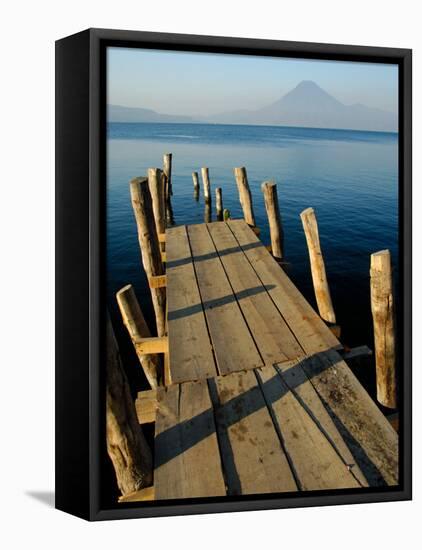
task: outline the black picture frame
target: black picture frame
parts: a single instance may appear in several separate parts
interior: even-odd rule
[[[411,226],[412,96],[412,51],[404,49],[341,45],[98,29],[89,29],[56,42],[56,508],[89,520],[100,520],[343,504],[407,500],[412,497],[411,433],[412,429],[411,398]],[[399,220],[401,300],[398,314],[403,321],[400,325],[398,359],[403,365],[402,383],[400,387],[400,484],[387,490],[369,489],[301,493],[297,495],[188,500],[167,502],[117,504],[112,508],[102,508],[100,491],[101,457],[105,451],[104,378],[102,343],[104,339],[104,226],[105,160],[105,51],[108,46],[112,46],[223,53],[385,63],[397,63],[399,68]]]

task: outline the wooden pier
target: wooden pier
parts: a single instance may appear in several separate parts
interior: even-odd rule
[[[155,420],[154,487],[124,496],[123,501],[241,495],[398,485],[398,435],[354,375],[343,358],[343,346],[294,285],[248,224],[241,219],[195,225],[167,227],[165,237],[166,277],[161,276],[160,285],[166,284],[167,321],[165,334],[156,339],[139,339],[138,352],[164,353],[164,385],[138,395],[136,408],[140,423]]]

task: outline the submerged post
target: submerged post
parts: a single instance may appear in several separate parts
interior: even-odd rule
[[[202,177],[204,194],[204,199],[206,203],[211,203],[210,181],[209,178],[209,170],[206,166],[201,168],[201,173]]]
[[[249,226],[255,227],[256,225],[254,213],[253,209],[252,198],[249,186],[248,181],[247,175],[245,167],[238,167],[234,169],[234,173],[236,182],[238,189],[240,202],[242,207],[244,218],[246,222]]]
[[[162,378],[160,359],[158,355],[149,354],[147,355],[138,353],[138,349],[135,344],[139,339],[151,337],[151,333],[143,315],[132,285],[128,284],[117,292],[116,297],[123,322],[128,332],[136,351],[144,373],[152,389],[156,389]]]
[[[163,157],[163,172],[165,176],[166,180],[166,191],[165,195],[166,199],[173,195],[172,188],[171,174],[172,170],[172,154],[170,153],[166,153]]]
[[[271,243],[271,250],[274,257],[280,260],[283,258],[283,232],[278,200],[277,187],[275,182],[263,182],[261,187],[264,197],[265,205],[269,223]]]
[[[142,260],[146,275],[149,279],[154,276],[163,275],[164,271],[161,255],[157,232],[154,220],[152,202],[148,184],[148,179],[144,177],[139,177],[131,180],[130,185],[131,199],[137,225],[139,242],[141,250]],[[155,313],[158,337],[165,335],[165,312],[166,292],[165,288],[151,288],[152,301]]]
[[[215,191],[216,193],[216,208],[217,220],[222,222],[223,218],[223,207],[222,194],[222,190],[219,186]]]
[[[166,224],[165,201],[165,178],[163,173],[160,169],[154,168],[150,168],[148,171],[148,183],[151,196],[155,223],[158,236],[165,233]],[[161,250],[165,250],[165,243],[161,242],[160,247]]]
[[[300,214],[306,238],[310,259],[312,277],[316,299],[320,316],[327,322],[335,324],[336,320],[326,274],[325,266],[320,245],[319,235],[317,222],[314,210],[311,208],[307,208]]]
[[[390,250],[382,250],[371,255],[370,277],[371,285],[371,307],[373,319],[375,348],[376,370],[377,398],[382,405],[391,408],[397,407],[395,364],[395,341],[393,295],[393,286]]]
[[[204,223],[211,223],[212,221],[211,203],[209,202],[205,202],[204,209]]]
[[[134,402],[132,398],[127,378],[122,366],[118,348],[109,316],[107,322],[107,341],[106,372],[107,376],[106,387],[106,430],[107,452],[113,464],[119,489],[123,495],[139,490],[152,484],[152,455],[139,424]]]

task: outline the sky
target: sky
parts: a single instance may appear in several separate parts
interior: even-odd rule
[[[198,115],[205,116],[238,109],[259,109],[277,100],[292,89],[303,80],[312,80],[337,99],[346,104],[362,103],[367,106],[397,113],[398,95],[398,65],[331,61],[306,60],[238,55],[181,52],[127,48],[107,48],[108,104],[151,109],[164,114],[193,116]]]

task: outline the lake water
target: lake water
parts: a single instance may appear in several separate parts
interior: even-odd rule
[[[268,224],[260,185],[265,180],[276,180],[285,237],[285,256],[289,276],[315,308],[315,304],[307,248],[299,213],[307,207],[314,207],[317,216],[323,253],[337,321],[342,327],[342,342],[350,346],[368,344],[373,350],[369,285],[370,253],[386,248],[392,252],[393,263],[397,268],[398,233],[398,134],[334,130],[233,125],[110,123],[108,127],[107,194],[107,281],[108,302],[120,344],[131,365],[137,364],[118,317],[114,295],[125,284],[132,283],[149,321],[153,323],[149,292],[142,270],[135,223],[129,193],[129,179],[145,175],[149,167],[161,167],[163,154],[173,152],[173,208],[176,224],[201,223],[205,219],[202,191],[198,203],[193,198],[192,172],[208,165],[215,208],[215,187],[222,187],[224,208],[229,208],[233,218],[242,216],[233,171],[234,166],[246,166],[257,224],[261,229],[261,239],[269,245]],[[139,372],[137,368],[131,373],[136,384]],[[368,379],[368,373],[357,373],[360,378]],[[373,377],[369,376],[369,385],[373,386]]]

